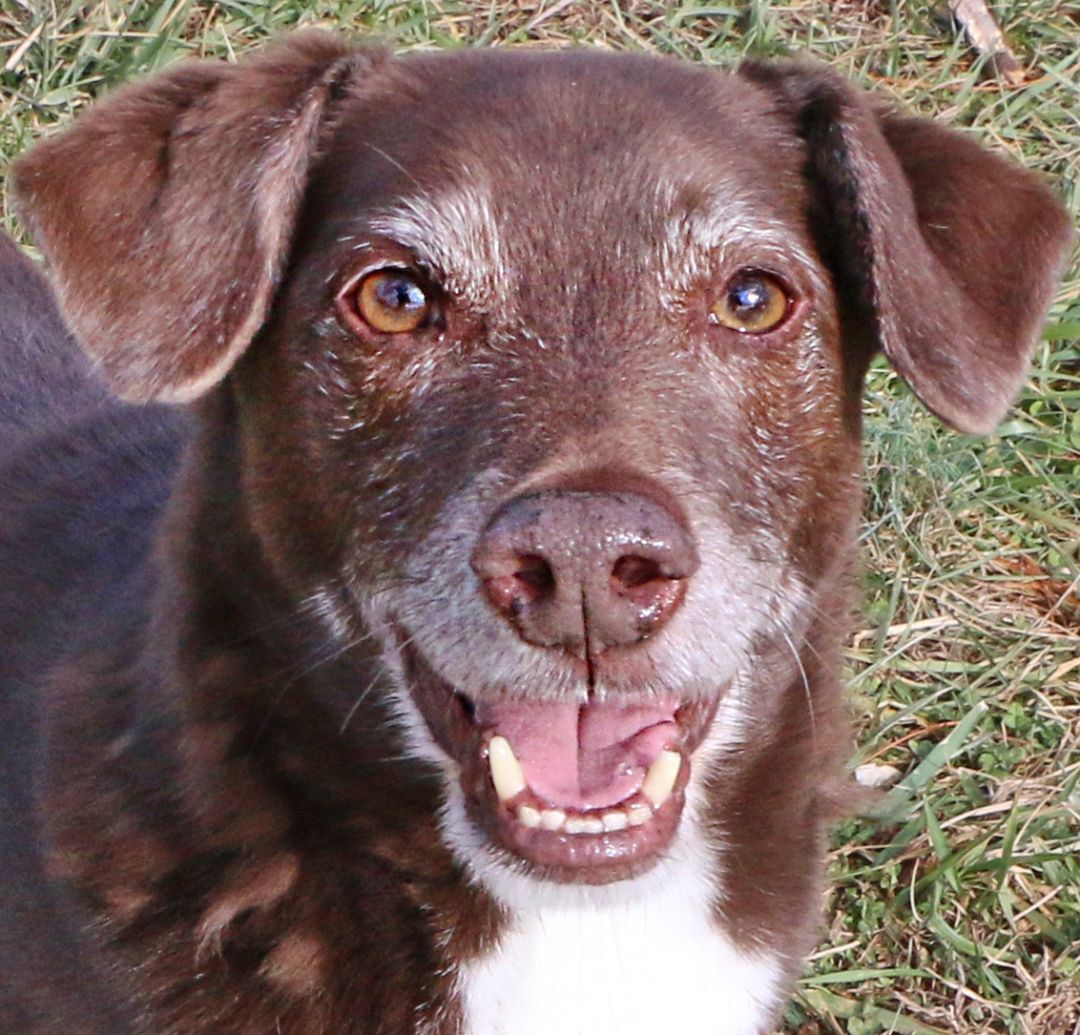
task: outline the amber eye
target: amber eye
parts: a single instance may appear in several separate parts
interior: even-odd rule
[[[432,304],[427,295],[414,276],[404,269],[385,269],[368,274],[360,283],[353,296],[353,305],[358,316],[375,331],[388,334],[408,333],[418,330],[429,321],[432,311]]]
[[[748,269],[739,271],[727,284],[720,296],[710,309],[710,321],[741,333],[758,334],[773,330],[785,320],[791,308],[792,301],[785,287],[778,279],[767,273],[757,270]]]

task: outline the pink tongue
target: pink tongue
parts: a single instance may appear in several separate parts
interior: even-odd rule
[[[661,751],[675,743],[678,731],[673,717],[679,702],[674,699],[643,705],[510,702],[478,706],[477,717],[481,725],[507,738],[524,770],[526,781],[536,794],[553,805],[583,809],[597,808],[617,804],[633,794],[643,782],[645,772]]]

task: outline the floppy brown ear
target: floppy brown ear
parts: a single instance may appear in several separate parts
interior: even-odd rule
[[[194,399],[224,377],[265,319],[287,253],[308,167],[329,105],[348,80],[379,57],[377,52],[351,50],[331,34],[306,31],[240,65],[188,61],[146,81],[123,88],[81,116],[72,127],[38,145],[15,166],[15,191],[21,214],[52,267],[63,312],[72,330],[118,394],[133,401]]]
[[[983,433],[992,430],[1007,410],[1023,380],[1072,235],[1064,208],[1034,175],[990,153],[959,133],[891,110],[821,66],[795,61],[774,65],[744,64],[741,73],[774,92],[781,108],[790,112],[807,149],[806,173],[813,190],[812,220],[822,256],[832,269],[849,327],[866,348],[881,348],[914,391],[933,412],[959,430]]]

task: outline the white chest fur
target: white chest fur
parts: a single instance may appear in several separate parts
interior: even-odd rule
[[[485,881],[517,918],[491,954],[460,969],[458,985],[464,1009],[466,1035],[654,1035],[658,1032],[684,1032],[696,1035],[760,1035],[776,1004],[778,967],[774,957],[748,955],[737,949],[710,918],[711,883],[693,856],[666,862],[639,880],[601,888],[559,887],[507,875],[495,879],[489,870]]]

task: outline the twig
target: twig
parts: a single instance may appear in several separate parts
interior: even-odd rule
[[[984,0],[949,0],[949,6],[958,22],[962,25],[973,47],[987,58],[989,66],[996,75],[1011,86],[1020,86],[1024,81],[1024,69],[1009,47],[1005,38]]]

